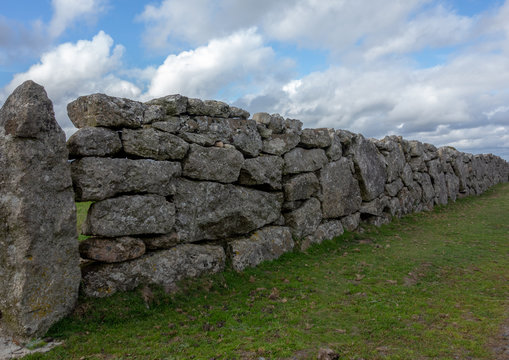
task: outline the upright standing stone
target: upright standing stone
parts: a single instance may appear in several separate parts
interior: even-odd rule
[[[68,155],[64,133],[55,120],[52,104],[43,87],[31,81],[27,81],[17,88],[8,98],[0,111],[0,324],[3,331],[22,339],[44,334],[52,324],[64,317],[72,310],[77,299],[80,280],[78,245],[76,227],[76,215]]]

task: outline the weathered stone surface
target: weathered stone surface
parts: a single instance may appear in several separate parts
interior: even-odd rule
[[[68,115],[73,124],[78,128],[100,126],[104,127],[123,128],[140,128],[144,122],[144,113],[146,106],[139,102],[127,99],[108,96],[103,94],[93,94],[86,96],[81,96],[76,100],[68,104],[67,109]]]
[[[124,151],[128,154],[146,158],[150,158],[158,160],[179,160],[184,158],[189,148],[189,144],[173,134],[161,131],[151,128],[136,130],[123,129],[121,137]]]
[[[300,141],[300,136],[298,133],[291,132],[283,134],[272,134],[269,138],[264,140],[262,150],[264,153],[277,155],[279,156],[284,154],[293,149],[297,146]]]
[[[185,278],[191,278],[222,271],[225,266],[225,254],[223,248],[219,246],[183,244],[167,250],[153,252],[139,258],[126,262],[114,264],[94,264],[84,269],[82,287],[85,296],[100,297],[110,296],[118,291],[126,291],[131,290],[142,284],[156,284],[162,286],[169,291],[176,290],[178,282]]]
[[[235,271],[241,271],[248,267],[253,267],[264,261],[273,260],[278,258],[285,253],[293,250],[294,244],[289,227],[269,226],[257,231],[249,237],[232,241],[228,243],[228,252],[232,262],[232,266]]]
[[[198,145],[192,144],[188,156],[183,163],[183,175],[195,179],[216,181],[224,183],[231,183],[237,181],[244,159],[241,153],[235,149],[214,147],[202,147]]]
[[[230,106],[230,117],[233,118],[248,119],[250,115],[250,113],[249,112],[245,110],[234,106]]]
[[[392,182],[399,178],[403,171],[406,161],[402,146],[401,146],[399,138],[394,136],[384,138],[382,141],[377,142],[376,144],[380,151],[383,155],[385,159],[387,167],[386,166],[387,174],[387,182]]]
[[[339,136],[332,130],[330,130],[331,144],[326,150],[326,154],[330,162],[331,161],[335,161],[339,160],[342,156],[342,145]]]
[[[297,120],[289,119],[283,120],[283,118],[277,114],[273,114],[267,118],[262,116],[262,120],[258,119],[258,131],[264,136],[262,151],[266,153],[280,156],[296,147],[299,143],[302,130],[302,123]]]
[[[75,190],[76,201],[94,201],[107,199],[123,193],[151,193],[164,196],[173,195],[175,192],[175,187],[173,183],[173,179],[181,175],[181,166],[179,162],[159,161],[144,159],[136,160],[126,159],[88,157],[72,162],[71,167],[73,183]]]
[[[452,173],[447,172],[445,176],[446,178],[446,182],[447,186],[448,196],[452,201],[456,201],[457,197],[457,195],[459,192],[459,179]]]
[[[369,202],[363,202],[360,209],[360,213],[362,214],[366,214],[380,216],[382,213],[387,204],[387,198],[377,198]]]
[[[413,172],[411,167],[407,162],[403,168],[403,170],[401,174],[401,178],[405,186],[410,186],[413,182]]]
[[[175,134],[178,133],[183,125],[190,118],[187,116],[179,116],[181,117],[173,116],[169,116],[171,117],[166,116],[164,121],[158,121],[151,124],[152,128],[166,132],[173,133]]]
[[[70,158],[73,158],[87,156],[98,156],[100,157],[113,155],[119,152],[122,148],[122,144],[118,132],[109,129],[98,127],[86,127],[79,130],[71,136],[67,142],[67,146]]]
[[[175,221],[175,208],[174,204],[167,202],[164,197],[156,195],[125,195],[118,197],[100,201],[93,203],[89,209],[86,221],[83,230],[83,234],[108,237],[117,237],[129,235],[156,234],[163,234],[171,232]]]
[[[144,236],[142,239],[145,244],[146,248],[152,250],[165,249],[169,249],[181,243],[180,239],[177,233],[173,231],[173,233],[155,236]]]
[[[212,135],[193,133],[186,132],[179,134],[179,136],[186,141],[190,143],[194,143],[201,146],[205,146],[209,147],[214,145],[219,139],[216,137]]]
[[[360,214],[361,213],[357,212],[350,215],[341,218],[341,221],[344,228],[344,230],[349,231],[351,232],[356,230],[358,228],[360,221]]]
[[[270,193],[228,184],[221,184],[213,182],[198,182],[182,179],[177,182],[177,189],[174,201],[177,211],[176,229],[182,241],[191,242],[206,239],[222,239],[248,233],[276,221],[280,215],[283,197],[281,193]]]
[[[313,234],[322,220],[322,215],[320,201],[314,197],[305,202],[301,207],[289,213],[285,214],[285,224],[290,227],[293,236],[299,239],[304,238],[305,236]]]
[[[191,115],[200,116],[206,116],[226,118],[230,118],[230,110],[228,104],[220,101],[212,100],[207,100],[203,101],[199,99],[191,98],[188,101],[187,113]]]
[[[353,213],[359,210],[362,200],[359,186],[351,171],[352,165],[351,161],[346,158],[342,158],[341,160],[327,164],[320,172],[320,181],[322,192],[322,209],[324,218],[336,218]]]
[[[329,240],[340,236],[344,233],[344,229],[341,220],[329,220],[331,221],[326,221],[319,225],[317,229],[314,234],[314,238],[316,243],[321,243],[325,240]]]
[[[441,205],[447,204],[448,197],[448,193],[446,181],[441,161],[437,157],[437,159],[432,160],[427,163],[428,171],[432,181],[435,194],[435,203]]]
[[[385,189],[388,195],[392,197],[393,197],[397,196],[398,192],[404,187],[404,185],[401,179],[398,179],[394,181],[385,185]]]
[[[283,171],[284,174],[295,174],[297,173],[315,171],[321,169],[328,161],[327,157],[323,149],[312,149],[308,150],[301,148],[295,148],[289,152],[284,155],[285,165]]]
[[[314,173],[304,173],[293,176],[286,180],[284,184],[284,188],[285,200],[291,202],[298,200],[302,200],[307,199],[316,194],[320,189],[320,184],[318,179]]]
[[[355,167],[355,171],[360,185],[362,199],[365,201],[371,201],[384,191],[387,175],[384,158],[379,152],[374,143],[365,139],[362,135],[358,135],[352,138],[352,142],[348,147],[348,153],[352,155]]]
[[[178,94],[174,95],[170,95],[163,97],[151,100],[145,103],[148,105],[157,106],[161,107],[166,118],[181,114],[186,113],[188,104],[188,98],[181,95]]]
[[[320,128],[316,129],[306,129],[302,130],[299,146],[306,148],[325,148],[330,146],[332,142],[331,137],[329,133],[329,129],[325,128]]]
[[[267,186],[273,190],[281,190],[282,186],[282,173],[284,162],[282,158],[277,156],[258,156],[260,157],[245,160],[240,173],[239,183],[245,185],[254,185]]]
[[[145,243],[139,238],[130,237],[111,238],[100,238],[96,237],[88,238],[80,242],[79,249],[81,257],[88,259],[109,263],[120,262],[134,259],[142,256],[145,252]]]
[[[414,176],[417,182],[421,185],[422,191],[422,199],[424,203],[428,205],[430,204],[432,206],[434,198],[435,198],[435,193],[431,180],[430,176],[426,173],[415,173]]]
[[[0,318],[0,331],[23,340],[30,337],[43,335],[51,325],[71,312],[77,299],[80,276],[74,197],[64,133],[55,120],[52,104],[43,87],[30,80],[21,85],[8,97],[0,111]]]
[[[265,125],[269,125],[271,121],[271,115],[267,113],[264,112],[254,113],[252,119],[257,123]]]

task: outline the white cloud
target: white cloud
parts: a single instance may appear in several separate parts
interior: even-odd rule
[[[121,60],[124,49],[119,45],[114,46],[112,37],[101,31],[90,41],[82,40],[75,43],[64,43],[42,55],[39,63],[32,66],[25,72],[14,75],[13,79],[0,93],[0,100],[4,100],[15,88],[23,82],[30,79],[44,86],[49,96],[54,103],[56,116],[61,126],[67,131],[72,131],[73,127],[66,115],[66,104],[81,95],[99,92],[104,92],[110,95],[132,98],[138,97],[141,91],[138,87],[127,81],[120,79],[114,73],[121,65]]]
[[[156,97],[176,93],[205,98],[217,96],[219,92],[223,92],[223,97],[235,92],[236,86],[251,86],[277,74],[282,69],[274,61],[274,51],[269,47],[264,46],[262,37],[257,33],[255,27],[247,30],[237,32],[227,37],[210,40],[208,44],[189,51],[185,51],[175,55],[169,55],[162,65],[158,67],[151,81],[146,97]]]
[[[49,24],[49,35],[54,38],[59,36],[70,26],[76,21],[85,19],[91,21],[99,13],[104,10],[104,0],[81,0],[77,1],[73,0],[52,0],[52,4],[54,11],[53,16]]]

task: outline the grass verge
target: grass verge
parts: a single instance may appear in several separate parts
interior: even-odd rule
[[[502,184],[479,197],[462,199],[446,207],[439,207],[431,212],[411,215],[378,229],[372,228],[362,234],[349,233],[310,249],[307,253],[293,253],[240,274],[229,271],[213,276],[183,283],[179,294],[169,296],[154,288],[154,301],[146,306],[139,291],[114,295],[106,299],[81,298],[74,314],[52,327],[48,335],[64,341],[64,345],[45,354],[28,355],[26,359],[297,359],[316,358],[319,349],[327,347],[339,354],[341,359],[491,359],[490,341],[509,314],[509,184]]]

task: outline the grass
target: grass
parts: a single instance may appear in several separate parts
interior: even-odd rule
[[[77,227],[79,236],[78,237],[78,241],[81,241],[89,237],[81,234],[81,230],[82,226],[86,218],[88,210],[92,202],[77,202],[76,204],[77,216]]]
[[[378,229],[372,228],[361,234],[350,233],[312,248],[306,253],[290,253],[277,260],[239,274],[229,271],[213,276],[183,283],[179,294],[169,296],[154,288],[154,300],[147,309],[139,291],[118,294],[106,299],[81,298],[74,314],[53,326],[47,335],[65,341],[64,345],[44,354],[29,355],[26,359],[315,359],[320,348],[330,348],[340,355],[340,359],[493,359],[489,343],[509,315],[509,185],[503,183],[479,197],[462,199],[446,207],[439,207],[431,212],[411,215]]]

